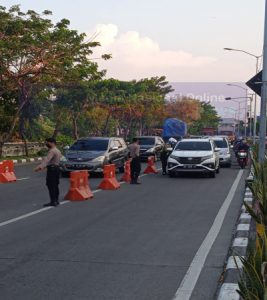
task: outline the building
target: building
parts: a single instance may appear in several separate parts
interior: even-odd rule
[[[238,120],[237,120],[233,118],[222,118],[218,127],[218,134],[221,135],[232,136],[236,135],[236,134],[238,130],[238,124],[239,124]]]

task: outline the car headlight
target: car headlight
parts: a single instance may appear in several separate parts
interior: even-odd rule
[[[177,161],[179,161],[179,157],[174,155],[170,155],[169,157]]]
[[[60,159],[60,162],[66,162],[67,160],[68,159],[64,156],[63,155]]]
[[[151,148],[146,151],[147,152],[154,152],[155,150],[155,148]]]
[[[100,163],[104,162],[105,158],[105,156],[100,156],[92,160],[92,162],[100,162]]]
[[[209,156],[205,156],[201,158],[201,160],[202,162],[206,160],[214,158],[213,157],[213,155],[207,155]]]

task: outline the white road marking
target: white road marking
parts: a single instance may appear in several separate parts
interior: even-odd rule
[[[6,221],[0,223],[0,227],[4,227],[5,226],[16,222],[27,218],[41,213],[51,209],[55,207],[46,207],[41,209],[40,209],[23,215],[15,218],[10,219]],[[60,201],[60,205],[64,205],[71,202],[72,201],[66,200],[61,202]],[[100,189],[96,189],[98,190],[93,190],[92,192],[93,194],[103,191]],[[25,178],[16,179],[19,180],[24,180],[29,179],[29,177],[25,177]],[[147,174],[144,174],[139,177],[142,177],[147,176]],[[127,182],[121,182],[121,184],[125,184]]]
[[[250,229],[250,224],[238,224],[237,229],[237,231],[249,231]]]
[[[221,288],[220,291],[218,298],[218,300],[239,300],[240,298],[240,297],[236,290],[239,289],[238,284],[228,283],[224,283]]]
[[[240,216],[240,220],[247,220],[247,221],[251,220],[251,215],[250,214],[245,212],[246,213],[242,213]]]
[[[217,237],[223,224],[223,222],[229,207],[233,199],[239,183],[241,178],[243,174],[243,170],[240,170],[228,194],[217,215],[212,226],[209,231],[197,252],[182,281],[173,299],[174,300],[189,300],[191,296],[199,277],[211,248]]]
[[[27,180],[31,178],[29,177],[26,177],[22,178],[18,178],[17,181]]]
[[[0,223],[0,227],[3,227],[10,224],[32,216],[41,213],[50,209],[52,209],[52,207],[46,207],[41,209],[40,209],[24,215],[11,219]]]
[[[228,260],[226,268],[227,270],[230,269],[242,269],[243,267],[243,263],[241,261],[240,257],[236,256],[230,256]],[[244,258],[243,255],[242,258]]]
[[[248,238],[244,238],[240,237],[242,238],[235,238],[233,243],[233,247],[247,247],[248,243]]]

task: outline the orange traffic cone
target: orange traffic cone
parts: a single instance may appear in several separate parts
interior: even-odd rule
[[[121,179],[121,181],[127,182],[127,183],[131,182],[131,165],[130,167],[131,162],[129,160],[125,162],[124,173],[124,174]]]
[[[77,171],[71,172],[70,179],[70,188],[64,199],[66,200],[75,201],[82,201],[87,200],[93,198],[93,194],[89,186],[88,179],[88,171],[84,170],[86,171]]]
[[[107,190],[114,190],[120,188],[120,184],[117,180],[115,176],[115,173],[116,169],[114,164],[110,164],[112,165],[108,165],[104,166],[104,172],[103,170],[104,176],[104,178],[100,184],[98,188],[100,189]]]
[[[14,182],[16,181],[16,177],[14,171],[14,162],[11,160],[7,160],[0,162],[0,182],[3,183]]]
[[[148,164],[146,169],[144,170],[144,174],[157,174],[158,172],[158,171],[155,165],[155,160],[154,156],[150,156],[149,158],[148,156]]]

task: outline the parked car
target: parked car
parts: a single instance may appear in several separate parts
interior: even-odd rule
[[[168,159],[168,172],[169,176],[173,177],[175,175],[180,173],[197,172],[208,174],[210,177],[214,178],[220,169],[219,162],[219,149],[215,145],[214,141],[210,139],[184,139],[178,143]]]
[[[67,176],[69,172],[77,170],[87,170],[90,172],[103,172],[103,169],[106,164],[115,164],[117,169],[121,172],[125,171],[124,170],[124,164],[128,157],[128,148],[125,142],[122,138],[110,137],[112,138],[98,137],[91,137],[87,138],[83,138],[78,140],[70,147],[68,147],[66,152],[60,163],[60,168],[63,176]]]
[[[162,138],[157,136],[139,136],[141,137],[136,137],[139,139],[140,143],[140,157],[142,161],[147,161],[147,158],[150,156],[154,156],[156,161],[159,158],[165,144]]]
[[[213,138],[212,138],[215,143],[216,147],[220,149],[219,154],[220,166],[231,167],[232,164],[230,150],[230,146],[227,138],[225,137],[215,137]]]

